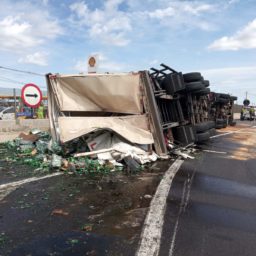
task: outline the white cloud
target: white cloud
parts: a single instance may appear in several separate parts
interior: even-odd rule
[[[156,19],[166,26],[166,27],[179,28],[182,26],[191,29],[198,28],[202,30],[206,30],[206,31],[215,29],[215,26],[210,22],[209,18],[209,14],[217,11],[217,4],[207,4],[196,1],[170,1],[155,10],[147,10],[142,12],[142,14],[150,19]]]
[[[1,0],[0,19],[0,50],[8,50],[14,52],[22,52],[27,49],[31,51],[31,48],[41,45],[45,43],[50,39],[54,39],[64,32],[59,23],[59,22],[51,16],[47,9],[40,9],[38,6],[28,2],[23,2],[11,3],[7,1],[3,0],[3,3]]]
[[[105,61],[99,64],[99,68],[106,72],[119,72],[126,71],[127,73],[126,65],[124,63],[120,63],[113,61],[111,61],[107,60],[109,61]]]
[[[240,0],[229,0],[228,3],[228,5],[230,5],[238,3]]]
[[[98,52],[96,53],[92,53],[92,55],[93,55],[97,54],[99,57],[99,64],[98,66],[99,72],[116,72],[127,71],[127,66],[123,63],[119,63],[114,61],[110,61],[104,54]],[[79,60],[75,65],[74,69],[80,72],[87,73],[87,67],[88,65],[87,60]]]
[[[156,59],[152,59],[154,60],[149,61],[149,65],[155,65],[160,63],[160,61]]]
[[[83,60],[82,61],[80,60],[78,61],[77,61],[74,67],[75,70],[82,73],[86,73],[87,71],[87,65],[88,67],[87,61]]]
[[[116,11],[119,5],[125,1],[123,0],[109,0],[105,1],[105,9],[108,10],[112,11],[114,9]]]
[[[77,2],[70,5],[70,10],[74,12],[78,17],[78,18],[82,18],[86,17],[89,13],[89,10],[85,2]]]
[[[190,2],[186,1],[178,4],[176,2],[176,8],[174,8],[178,11],[188,15],[188,14],[197,15],[195,16],[202,14],[206,12],[211,12],[215,10],[216,10],[216,5],[209,4],[205,4],[201,3],[194,1],[196,2]]]
[[[125,17],[116,17],[112,19],[109,19],[111,20],[105,22],[105,24],[101,23],[96,23],[92,25],[89,31],[89,35],[93,38],[96,39],[100,39],[104,42],[108,44],[119,46],[124,46],[128,44],[129,40],[125,38],[125,32],[130,30],[131,28],[129,22],[129,20]]]
[[[142,5],[135,4],[128,1],[120,0],[106,0],[103,5],[94,9],[90,8],[88,4],[84,1],[75,2],[69,6],[71,11],[70,21],[74,24],[74,27],[80,29],[92,39],[100,43],[109,44],[113,46],[125,46],[129,44],[132,39],[140,35],[145,34],[145,29],[154,33],[159,33],[159,27],[167,28],[166,27],[178,29],[182,26],[188,29],[198,28],[202,30],[212,30],[216,27],[209,21],[209,13],[212,13],[217,10],[216,4],[207,4],[196,1],[161,1],[152,3],[152,0],[144,0]],[[120,8],[120,4],[126,4],[126,11]]]
[[[43,52],[35,52],[35,53],[27,55],[26,57],[22,58],[19,59],[18,62],[23,63],[29,64],[33,64],[41,66],[47,66],[48,62],[47,64],[47,58],[48,54]]]
[[[131,30],[131,22],[129,18],[125,13],[118,10],[118,6],[124,1],[122,0],[108,0],[102,8],[93,10],[89,9],[85,2],[77,2],[70,5],[70,9],[72,12],[71,21],[80,26],[81,27],[85,27],[88,31],[89,36],[93,39],[105,43],[118,46],[123,46],[128,45],[129,41],[126,37],[126,33]]]
[[[165,9],[156,9],[155,11],[149,12],[147,13],[150,18],[153,18],[162,19],[166,17],[170,17],[175,15],[175,9],[173,7],[169,7]]]
[[[228,37],[229,36],[225,36],[221,38],[214,41],[208,48],[208,49],[215,50],[233,50],[233,51],[241,49],[249,49],[256,48],[256,19],[255,19],[249,23],[242,29],[238,31],[232,36]]]
[[[29,23],[25,21],[21,22],[19,17],[16,17],[8,16],[6,17],[0,21],[0,44],[1,48],[14,50],[17,48],[32,47],[38,44],[42,41],[38,38],[31,36],[31,29],[32,25]]]
[[[48,5],[49,1],[50,0],[42,0],[43,4],[44,5]]]

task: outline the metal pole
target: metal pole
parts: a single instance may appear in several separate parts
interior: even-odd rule
[[[14,87],[13,91],[14,101],[15,115],[15,120],[17,120],[17,109],[16,96],[16,90]]]

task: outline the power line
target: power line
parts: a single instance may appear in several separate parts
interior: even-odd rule
[[[24,73],[32,75],[43,76],[45,75],[42,74],[29,71],[27,71],[16,69],[11,68],[2,66],[0,66],[1,69],[3,69],[11,71]]]
[[[11,82],[21,84],[27,84],[25,82],[14,80],[6,77],[0,76],[0,80],[8,82]]]
[[[18,84],[22,84],[22,83],[11,81],[5,80],[0,78],[0,82],[1,81],[5,83],[11,83]]]

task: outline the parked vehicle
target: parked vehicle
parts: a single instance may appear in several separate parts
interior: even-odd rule
[[[234,112],[233,114],[234,103],[237,99],[237,97],[236,96],[232,96],[228,94],[222,93],[216,93],[212,92],[210,96],[210,116],[211,120],[215,121],[216,123],[215,129],[227,128],[227,125],[234,126],[237,124],[234,120]]]
[[[11,120],[15,119],[15,108],[13,107],[6,107],[8,108],[4,108],[0,113],[0,120]]]
[[[29,107],[23,107],[21,112],[19,112],[17,113],[17,117],[25,119],[30,118],[34,118],[34,114],[33,110]]]
[[[255,107],[249,106],[243,106],[241,110],[240,120],[242,121],[246,120],[250,120],[251,121],[255,119]]]

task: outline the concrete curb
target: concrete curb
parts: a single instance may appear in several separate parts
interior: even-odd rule
[[[37,128],[43,130],[49,130],[49,119],[23,119],[17,121],[13,120],[0,120],[0,132],[22,131],[26,130],[27,129]]]
[[[158,187],[156,192],[151,202],[149,210],[146,218],[144,223],[144,227],[141,236],[139,247],[136,253],[136,256],[157,256],[159,252],[162,231],[166,206],[166,200],[174,177],[184,161],[179,159],[177,159],[170,167],[166,172]]]

